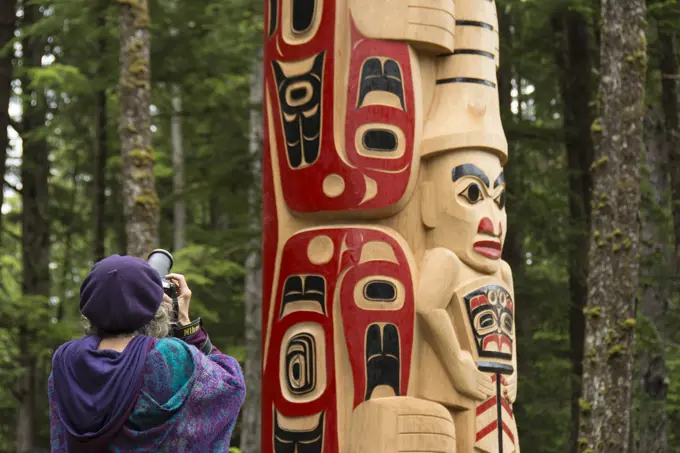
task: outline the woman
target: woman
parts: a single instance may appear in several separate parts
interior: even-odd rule
[[[65,343],[54,354],[52,372],[48,380],[51,411],[51,453],[100,452],[138,452],[209,453],[228,452],[232,432],[245,395],[244,377],[238,361],[213,347],[199,319],[191,323],[189,316],[191,293],[183,276],[178,274],[166,275],[178,289],[178,321],[182,328],[173,330],[171,323],[172,301],[163,291],[161,277],[146,261],[133,257],[114,255],[97,262],[80,288],[80,309],[85,321],[87,334],[83,338]]]

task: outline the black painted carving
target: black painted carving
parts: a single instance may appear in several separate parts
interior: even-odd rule
[[[385,281],[370,281],[364,287],[364,296],[368,301],[383,302],[392,302],[396,300],[397,294],[396,287],[391,282]]]
[[[512,353],[489,350],[485,350],[484,344],[488,341],[497,343],[500,350],[501,340],[508,340],[511,351],[514,339],[513,328],[513,311],[508,307],[507,302],[511,302],[511,297],[508,291],[500,286],[490,285],[470,293],[464,297],[478,352],[480,358],[512,359]],[[472,308],[472,302],[479,297],[483,297],[488,303],[482,304]]]
[[[396,134],[390,130],[380,129],[370,129],[365,132],[363,136],[363,144],[366,149],[373,151],[391,152],[396,150],[398,146],[398,140]]]
[[[287,278],[284,284],[283,299],[279,316],[281,318],[287,305],[299,302],[313,302],[319,304],[323,314],[326,314],[325,306],[326,292],[325,280],[322,276],[314,275],[301,276],[299,275],[294,275]]]
[[[474,49],[458,49],[454,51],[454,55],[473,55],[482,56],[487,58],[494,59],[494,55],[492,53],[480,50]]]
[[[278,12],[278,0],[269,0],[269,38],[273,35],[276,29],[277,24]]]
[[[366,338],[366,360],[367,378],[365,400],[369,400],[374,389],[380,385],[386,385],[392,388],[396,396],[400,396],[400,357],[399,334],[397,327],[391,324],[386,324],[384,327],[374,324],[368,327]]]
[[[494,30],[494,27],[490,24],[484,22],[468,20],[456,20],[456,26],[473,26],[483,28],[492,31]]]
[[[288,78],[284,73],[279,63],[275,61],[272,62],[283,118],[284,132],[289,165],[294,169],[313,164],[318,158],[320,149],[322,96],[322,79],[324,63],[324,53],[322,52],[315,59],[312,69],[308,73]],[[292,102],[288,102],[289,97]]]
[[[477,366],[480,371],[493,373],[498,374],[506,375],[510,375],[514,372],[514,368],[512,365],[500,363],[492,362],[486,362],[478,361]]]
[[[390,59],[386,59],[383,64],[378,58],[370,58],[364,62],[361,73],[360,88],[360,92],[358,106],[361,107],[365,98],[370,92],[377,91],[385,91],[396,95],[399,99],[403,110],[405,110],[404,91],[402,76],[400,68],[396,61]]]
[[[501,172],[497,178],[494,182],[494,188],[499,186],[503,184],[505,184],[504,172]]]
[[[484,85],[493,88],[497,87],[495,83],[487,80],[474,78],[464,77],[459,77],[455,78],[438,79],[436,82],[437,85],[453,83],[472,83]]]
[[[287,347],[286,355],[287,385],[289,390],[296,395],[303,395],[312,392],[316,386],[316,346],[314,337],[310,334],[302,333],[292,337]]]
[[[313,23],[315,12],[315,0],[292,0],[293,4],[292,13],[292,28],[294,33],[303,33],[309,29]]]
[[[317,426],[311,430],[307,431],[294,431],[281,428],[278,421],[278,415],[276,411],[274,415],[275,421],[275,430],[274,449],[275,453],[321,453],[323,445],[324,423],[324,419],[325,413],[321,413]]]
[[[485,173],[477,166],[474,164],[463,164],[456,167],[452,170],[452,181],[455,182],[460,179],[466,176],[473,176],[477,178],[485,184],[488,189],[489,187],[489,179]]]

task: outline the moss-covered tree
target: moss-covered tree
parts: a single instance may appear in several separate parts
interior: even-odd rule
[[[585,310],[586,324],[579,443],[581,453],[626,453],[630,452],[631,416],[633,404],[634,368],[634,340],[638,286],[639,242],[640,168],[644,151],[643,136],[644,97],[647,66],[646,29],[646,5],[644,0],[603,0],[601,4],[600,77],[596,119],[593,124],[595,151],[594,161],[591,167],[593,180],[591,231],[588,273],[588,302]]]
[[[122,170],[123,204],[126,226],[127,254],[144,258],[154,248],[158,247],[158,228],[160,213],[159,201],[155,186],[155,179],[153,170],[154,156],[152,145],[151,116],[150,108],[151,90],[149,12],[147,0],[118,0],[120,12],[120,52],[121,60],[120,83],[121,109],[119,127],[122,155]]]

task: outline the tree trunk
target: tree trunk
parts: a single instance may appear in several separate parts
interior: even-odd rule
[[[119,127],[122,152],[122,173],[123,199],[127,241],[127,254],[145,258],[148,253],[157,246],[160,211],[153,170],[154,161],[152,143],[150,109],[150,50],[148,0],[118,0],[120,11],[121,66],[120,84],[122,108]]]
[[[578,441],[581,385],[585,322],[583,311],[587,301],[588,254],[590,223],[590,204],[592,183],[589,170],[593,160],[593,143],[590,129],[593,117],[590,107],[592,92],[589,28],[584,16],[576,11],[560,11],[552,17],[556,48],[556,63],[560,77],[560,86],[563,105],[563,124],[569,174],[569,202],[571,223],[570,228],[571,235],[568,256],[569,285],[571,300],[571,306],[569,311],[570,333],[570,346],[572,367],[571,386],[571,418],[572,422],[569,449],[573,453],[578,452]]]
[[[13,72],[12,57],[13,59],[13,51],[11,48],[6,54],[2,53],[2,49],[11,41],[14,36],[16,21],[16,0],[0,0],[0,178],[0,240],[2,237],[2,206],[4,202],[4,179],[6,171],[6,164],[7,150],[9,146],[9,139],[7,131],[9,124],[10,126],[9,106],[12,90],[11,84]]]
[[[261,240],[253,240],[246,262],[245,297],[245,318],[246,348],[247,356],[245,364],[245,372],[246,386],[249,390],[243,409],[241,443],[240,447],[243,453],[259,453],[261,436],[260,429],[260,392],[261,370],[261,330],[262,308],[262,267],[260,250],[261,246]],[[250,99],[251,104],[250,119],[251,128],[250,143],[250,151],[252,156],[254,180],[261,179],[261,168],[260,161],[262,144],[263,124],[262,114],[263,84],[263,56],[261,50],[256,60],[251,78]],[[260,190],[253,188],[250,192],[250,213],[252,221],[251,228],[258,231],[261,208],[258,195]],[[259,187],[259,183],[254,186]]]
[[[184,169],[185,165],[184,158],[182,124],[182,96],[180,86],[173,84],[172,89],[172,106],[173,110],[171,122],[171,130],[173,157],[173,190],[175,198],[174,211],[174,251],[181,250],[185,245],[186,203],[184,195]]]
[[[49,171],[48,148],[47,144],[37,131],[45,125],[45,100],[42,92],[38,91],[35,95],[36,103],[24,102],[22,123],[23,147],[21,168],[22,198],[22,256],[23,270],[22,293],[29,303],[47,303],[50,287],[49,263],[50,259],[50,237],[48,211],[48,183]],[[36,392],[36,358],[33,345],[38,327],[25,322],[20,325],[18,338],[20,361],[22,372],[19,378],[18,394],[19,398],[16,429],[17,449],[19,453],[33,447],[35,438]],[[41,66],[41,59],[44,53],[44,44],[40,38],[28,37],[23,41],[24,67],[33,68]],[[24,27],[29,27],[41,18],[40,5],[24,4]],[[22,87],[28,87],[31,81],[25,77],[22,81]],[[24,95],[28,97],[32,94],[25,91]]]
[[[646,265],[642,269],[644,277],[641,311],[644,317],[654,328],[650,330],[656,335],[639,348],[639,378],[640,404],[638,453],[668,452],[668,420],[666,410],[668,383],[665,352],[665,328],[664,319],[668,309],[671,277],[680,270],[680,206],[675,202],[669,208],[666,196],[671,189],[668,185],[667,176],[670,172],[674,200],[680,199],[680,161],[678,157],[680,143],[678,125],[678,94],[677,83],[678,65],[676,39],[674,32],[661,26],[659,30],[659,41],[661,50],[660,67],[662,78],[662,102],[664,128],[655,117],[648,120],[647,158],[650,192],[644,206],[642,256]],[[675,240],[675,252],[670,260],[664,251],[667,240],[666,228],[659,221],[659,210],[672,210],[674,222]],[[674,269],[665,275],[659,273],[659,269]]]
[[[640,157],[644,154],[643,133],[644,98],[647,63],[646,38],[646,5],[644,0],[603,0],[601,6],[602,21],[600,59],[601,59],[598,116],[592,127],[594,133],[595,157],[592,167],[593,186],[592,207],[592,222],[588,272],[588,301],[586,309],[586,322],[579,443],[579,451],[593,453],[605,452],[628,453],[631,428],[636,302],[639,260]]]
[[[672,197],[672,210],[674,222],[675,244],[675,254],[674,265],[676,272],[680,271],[680,119],[678,109],[678,79],[679,67],[675,34],[660,27],[659,39],[661,50],[660,68],[662,75],[662,105],[664,113],[669,150],[669,154]]]
[[[107,114],[107,100],[106,91],[103,85],[103,79],[106,74],[106,69],[102,58],[99,63],[96,76],[98,81],[102,85],[95,95],[96,103],[96,136],[94,166],[93,214],[94,238],[94,261],[96,262],[106,257],[105,238],[106,190],[106,169],[108,153]],[[97,15],[97,22],[101,31],[107,27],[106,15],[108,0],[100,0]],[[107,51],[106,37],[100,36],[98,43],[98,49],[101,55],[105,55]]]
[[[640,453],[668,453],[668,430],[666,408],[666,400],[668,388],[668,376],[666,367],[664,319],[668,310],[669,296],[667,269],[671,268],[672,258],[666,251],[667,228],[663,221],[665,212],[669,209],[667,198],[669,188],[667,181],[668,151],[663,122],[649,115],[646,122],[646,175],[649,182],[649,189],[643,191],[641,245],[641,257],[642,299],[640,307],[645,322],[654,327],[644,330],[649,333],[649,338],[640,338],[637,349],[639,377],[639,413],[636,418],[638,425],[638,439],[636,451]]]

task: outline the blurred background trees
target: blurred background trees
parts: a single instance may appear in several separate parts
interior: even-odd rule
[[[79,284],[94,262],[107,254],[133,252],[140,237],[125,230],[133,222],[157,224],[158,245],[173,252],[176,271],[186,274],[194,294],[193,311],[206,320],[214,344],[241,360],[249,380],[249,395],[232,442],[246,453],[258,453],[259,302],[261,82],[262,0],[0,0],[0,174],[4,176],[0,216],[0,453],[16,453],[30,447],[49,448],[47,380],[55,347],[79,334]],[[589,407],[581,391],[588,298],[588,260],[592,213],[602,201],[593,191],[594,144],[599,102],[601,28],[599,0],[497,0],[501,41],[499,91],[504,125],[510,146],[508,217],[509,230],[503,255],[513,268],[517,302],[519,390],[516,411],[523,451],[533,453],[579,452],[579,428]],[[675,0],[647,0],[647,67],[645,76],[644,147],[641,163],[639,278],[636,303],[635,375],[629,452],[680,452],[680,434],[669,428],[680,423],[680,307],[677,284],[680,273],[680,173],[677,31],[680,27],[680,4]],[[125,40],[128,26],[148,29],[148,60]],[[127,174],[142,179],[151,192],[126,192]],[[146,4],[149,22],[128,15]],[[130,139],[142,130],[149,123],[149,137]],[[148,99],[129,92],[148,89]]]

